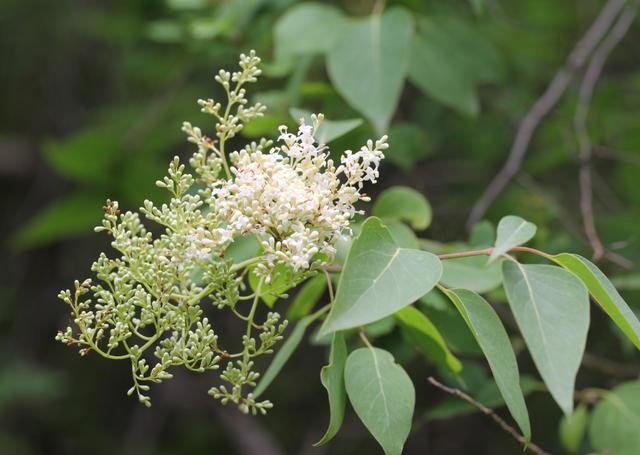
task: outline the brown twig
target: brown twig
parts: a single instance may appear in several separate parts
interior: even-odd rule
[[[331,264],[325,267],[324,266],[324,270],[329,273],[338,273],[342,272],[342,266],[340,265],[335,264]]]
[[[438,381],[433,377],[429,377],[428,381],[434,386],[451,395],[461,398],[479,410],[484,414],[489,417],[499,426],[508,433],[529,451],[534,454],[539,455],[549,455],[544,450],[532,442],[528,442],[525,437],[498,415],[491,409],[480,403],[459,389],[448,387]]]
[[[519,172],[518,179],[525,188],[538,192],[543,199],[562,208],[557,200],[552,195],[548,193],[533,180],[529,175],[524,172]],[[583,231],[581,224],[577,225],[574,223],[575,219],[564,210],[560,210],[560,221],[567,231],[577,238],[580,237]],[[622,256],[610,250],[619,248],[615,244],[611,244],[608,249],[605,249],[604,257],[611,262],[616,264],[626,269],[632,269],[635,264]],[[585,242],[589,242],[585,238]],[[594,173],[594,176],[598,175]]]
[[[564,93],[576,71],[585,64],[588,57],[607,32],[625,4],[625,0],[608,0],[593,23],[576,45],[568,57],[563,67],[559,69],[543,94],[534,104],[522,120],[519,126],[508,157],[503,166],[474,205],[467,220],[467,227],[469,228],[479,221],[496,198],[503,190],[519,170],[533,135],[542,120],[555,106]]]
[[[634,263],[625,257],[612,251],[606,250],[604,252],[604,258],[616,264],[625,269],[630,270],[634,268]]]
[[[605,64],[610,54],[626,34],[634,19],[637,11],[638,1],[634,2],[625,7],[610,31],[595,51],[592,56],[586,70],[580,86],[577,105],[574,120],[574,127],[578,141],[580,168],[579,172],[580,202],[580,208],[583,220],[584,230],[593,251],[593,260],[598,261],[604,257],[605,250],[597,232],[593,210],[593,197],[591,160],[593,148],[587,128],[587,121],[589,110],[595,87],[599,79]]]

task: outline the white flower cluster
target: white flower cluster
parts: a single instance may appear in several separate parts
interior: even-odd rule
[[[263,262],[258,265],[259,269],[269,280],[269,273],[277,264],[283,264],[297,271],[309,269],[314,262],[321,263],[334,257],[336,241],[348,230],[349,222],[357,212],[353,206],[356,201],[369,199],[361,190],[365,181],[376,182],[380,160],[384,158],[383,150],[387,149],[386,136],[375,142],[370,141],[357,152],[345,151],[337,168],[330,156],[327,147],[315,143],[314,133],[323,117],[313,116],[314,125],[307,125],[302,121],[296,134],[288,133],[286,126],[281,126],[279,140],[282,144],[266,152],[259,149],[246,149],[230,154],[232,179],[224,180],[212,190],[210,205],[226,223],[233,236],[254,233],[262,240]]]
[[[268,400],[256,401],[251,391],[260,375],[254,368],[255,358],[272,353],[273,346],[280,340],[287,325],[276,312],[269,312],[261,323],[256,322],[256,310],[264,296],[282,297],[282,292],[313,273],[314,269],[334,259],[336,241],[349,231],[349,223],[356,213],[355,202],[369,199],[362,191],[363,183],[377,180],[379,164],[387,145],[385,136],[376,142],[370,141],[357,152],[346,151],[337,164],[330,158],[327,147],[315,143],[314,135],[323,116],[312,116],[312,125],[301,122],[296,135],[281,126],[278,146],[264,139],[229,155],[229,139],[234,138],[248,121],[262,116],[265,107],[258,103],[249,106],[243,85],[257,81],[259,59],[253,51],[240,57],[240,72],[220,71],[215,78],[227,94],[226,106],[212,100],[200,100],[201,111],[216,117],[215,138],[208,137],[197,127],[185,122],[182,129],[197,149],[190,161],[194,174],[188,172],[177,156],[170,164],[167,176],[155,183],[170,192],[170,200],[160,205],[145,200],[141,213],[165,229],[155,236],[146,229],[137,212],[120,212],[117,202],[107,201],[103,223],[95,229],[109,234],[120,257],[111,260],[104,254],[92,265],[98,281],[75,282],[75,292],[64,291],[58,296],[69,306],[76,329],[70,327],[58,334],[57,340],[79,348],[81,355],[92,351],[111,360],[128,360],[131,364],[133,387],[128,391],[149,406],[148,385],[170,379],[172,368],[181,367],[200,372],[220,369],[220,383],[211,388],[209,394],[223,403],[234,402],[242,412],[263,413],[272,406]],[[219,310],[228,309],[246,325],[239,352],[228,352],[225,347],[238,343],[219,342],[206,314],[203,302],[208,300]],[[256,236],[263,246],[246,260],[234,259],[228,248],[243,236]],[[282,282],[263,292],[262,284],[275,278]],[[245,295],[248,284],[254,292]]]

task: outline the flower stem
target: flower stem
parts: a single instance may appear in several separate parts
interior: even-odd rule
[[[254,264],[260,261],[261,257],[254,257],[238,263],[231,266],[229,270],[231,271],[229,272],[235,272]]]

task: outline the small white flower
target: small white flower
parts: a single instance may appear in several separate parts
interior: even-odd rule
[[[224,181],[212,189],[210,205],[216,208],[218,216],[225,221],[230,236],[253,233],[263,237],[264,261],[260,268],[267,276],[277,264],[284,264],[296,271],[309,269],[314,262],[320,262],[315,256],[320,253],[331,259],[335,254],[335,244],[348,228],[350,221],[357,212],[353,205],[359,200],[369,200],[359,193],[364,181],[377,182],[379,161],[384,158],[383,151],[387,146],[385,136],[374,145],[372,141],[355,153],[347,150],[341,159],[341,165],[336,169],[326,147],[315,144],[314,133],[321,117],[314,117],[314,126],[301,122],[296,135],[289,133],[285,125],[279,128],[281,145],[267,152],[244,150],[230,154],[234,180]]]

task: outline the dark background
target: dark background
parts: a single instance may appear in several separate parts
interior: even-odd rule
[[[100,251],[109,249],[106,237],[92,233],[106,198],[118,199],[125,208],[136,209],[144,198],[160,198],[153,182],[162,175],[172,155],[188,156],[192,150],[180,133],[181,120],[191,120],[204,127],[207,119],[199,114],[195,99],[220,95],[212,77],[219,68],[233,68],[238,54],[254,47],[267,63],[273,61],[273,25],[294,1],[199,1],[193,10],[187,1],[119,0],[2,0],[0,7],[0,147],[2,259],[0,263],[0,452],[10,454],[154,453],[343,454],[380,451],[351,410],[337,438],[325,448],[312,448],[328,421],[327,399],[319,380],[319,369],[325,362],[325,348],[304,343],[267,394],[276,406],[266,417],[249,418],[208,398],[208,379],[184,373],[152,390],[153,407],[148,410],[124,394],[129,387],[128,366],[89,355],[83,358],[53,339],[57,330],[68,325],[67,309],[56,297],[59,290],[88,275],[90,264]],[[438,103],[407,83],[393,123],[410,125],[412,139],[395,145],[417,157],[403,167],[387,161],[372,195],[394,184],[410,185],[427,195],[434,209],[434,223],[423,236],[443,242],[466,239],[465,221],[473,204],[505,159],[520,119],[544,89],[604,2],[592,0],[452,1],[394,1],[422,14],[445,13],[475,24],[480,35],[494,43],[502,59],[499,79],[479,87],[480,113],[471,117]],[[613,277],[632,307],[640,307],[640,282],[638,228],[640,217],[640,29],[636,22],[607,63],[596,90],[588,123],[594,146],[594,210],[600,236],[607,249],[625,257],[631,264],[625,267],[605,259],[599,265]],[[534,221],[540,227],[534,246],[552,252],[568,250],[590,255],[579,212],[577,145],[572,125],[578,77],[551,115],[542,122],[520,172],[489,210],[486,218],[494,222],[509,212]],[[405,453],[460,454],[521,453],[521,448],[484,416],[473,414],[417,425]],[[338,118],[358,117],[329,84],[321,57],[313,60],[301,86],[292,86],[290,75],[266,74],[252,92],[276,107],[269,122],[292,121],[277,107],[297,105]],[[576,387],[609,387],[638,375],[638,356],[599,311],[594,310],[585,360]],[[552,452],[561,452],[556,432],[560,413],[546,393],[534,393],[528,396],[535,442]],[[417,417],[446,396],[425,381],[435,371],[418,356],[405,363],[417,387]],[[337,150],[353,147],[374,134],[366,124],[333,144]],[[370,13],[373,1],[332,1],[353,16]],[[536,376],[527,353],[519,355],[521,371]],[[472,356],[462,357],[482,368],[483,363]],[[393,337],[380,342],[393,345]]]

